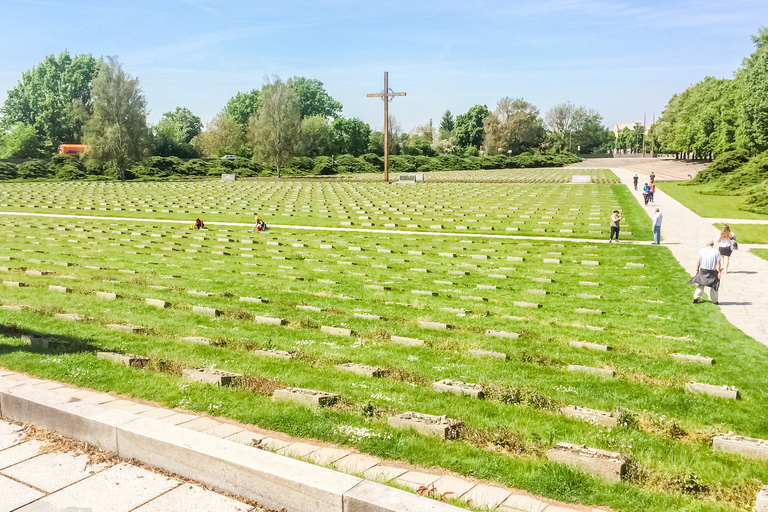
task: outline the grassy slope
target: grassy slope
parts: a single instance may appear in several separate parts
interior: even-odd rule
[[[749,252],[751,252],[764,259],[768,260],[768,249],[753,249]]]
[[[698,185],[686,186],[679,182],[664,182],[656,184],[660,189],[702,217],[709,218],[744,219],[757,219],[768,220],[768,215],[757,214],[739,209],[744,203],[744,198],[739,196],[706,195],[707,190],[711,190],[711,185]]]

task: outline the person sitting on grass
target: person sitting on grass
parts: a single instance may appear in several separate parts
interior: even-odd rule
[[[266,223],[257,215],[256,214],[255,219],[256,223],[252,231],[257,232],[264,231],[268,229]]]
[[[198,230],[205,229],[205,226],[203,221],[200,218],[196,219],[194,223],[191,224],[190,228],[193,229]]]

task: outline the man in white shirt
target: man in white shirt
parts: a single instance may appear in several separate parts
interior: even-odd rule
[[[660,234],[662,219],[662,215],[659,210],[659,208],[656,208],[652,223],[654,240],[653,244],[660,245]]]
[[[714,241],[709,241],[706,247],[701,250],[698,257],[696,269],[697,273],[691,281],[698,286],[694,294],[693,303],[698,303],[704,291],[704,287],[710,287],[710,299],[713,304],[718,304],[718,293],[721,273],[721,257],[719,251],[714,248]]]

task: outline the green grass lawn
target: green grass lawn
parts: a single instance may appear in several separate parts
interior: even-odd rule
[[[561,500],[634,511],[750,509],[760,482],[768,482],[768,463],[713,451],[710,440],[719,431],[768,439],[768,395],[763,376],[768,350],[730,325],[719,311],[708,303],[692,306],[686,275],[666,248],[661,247],[371,233],[275,229],[260,234],[223,226],[197,232],[175,224],[18,217],[7,220],[0,256],[0,279],[28,287],[0,286],[1,305],[24,305],[25,311],[0,309],[0,365],[32,374],[230,418],[293,435],[347,445],[376,456],[429,467],[436,466]],[[633,459],[632,473],[621,484],[609,484],[562,465],[546,462],[544,451],[562,441],[625,453]],[[467,426],[460,440],[444,441],[390,428],[386,416],[410,410],[461,419]],[[271,390],[284,386],[313,388],[341,394],[342,404],[323,410],[270,400]],[[183,381],[179,374],[184,367],[212,367],[247,375],[242,386],[219,389]],[[629,426],[606,428],[566,418],[557,411],[568,404],[621,413]],[[446,378],[482,384],[488,392],[487,401],[437,393],[430,384]],[[684,392],[683,385],[690,380],[738,387],[744,399],[737,402]],[[129,369],[95,358],[95,348],[150,356],[154,361],[148,370]],[[31,350],[18,336],[28,330],[54,334],[68,342],[48,351]],[[384,379],[364,378],[334,368],[345,361],[380,366],[389,371]],[[636,203],[624,186],[607,186],[632,226]],[[669,356],[677,352],[715,357],[715,367],[679,362]],[[568,364],[614,369],[615,379],[568,371]],[[113,322],[145,326],[146,334],[121,334],[106,327]],[[252,350],[274,348],[294,353],[290,361],[259,356]],[[477,348],[505,353],[506,361],[470,356],[469,350]],[[611,345],[609,352],[571,348],[573,340]],[[336,336],[320,332],[322,325],[351,328],[355,336]],[[424,346],[406,346],[391,342],[391,335],[422,339]],[[223,314],[213,319],[192,312],[193,305],[216,308]],[[561,195],[560,185],[529,189],[539,197]],[[255,323],[254,315],[286,319],[285,327]],[[590,209],[594,188],[583,188],[580,209]],[[62,312],[84,315],[86,320],[74,323],[54,317]],[[487,329],[520,333],[517,339],[487,336]],[[210,338],[209,346],[181,341],[186,335]],[[169,307],[160,310],[144,303],[146,298],[165,300]],[[420,320],[449,324],[447,330],[426,329]],[[101,290],[119,295],[115,302],[95,296]],[[69,294],[48,290],[51,285],[68,287]],[[262,303],[240,301],[240,297],[262,297]],[[603,313],[578,313],[579,307]]]
[[[668,194],[698,215],[708,218],[743,219],[757,219],[768,220],[768,215],[757,214],[739,209],[744,203],[744,198],[740,196],[730,196],[710,195],[706,193],[712,189],[711,185],[683,185],[684,182],[661,182],[656,185],[663,191]]]
[[[748,244],[764,244],[768,243],[768,225],[754,224],[729,224],[730,229],[735,233],[738,242]],[[723,223],[716,223],[715,225],[718,229],[722,229]]]
[[[768,249],[753,249],[749,251],[764,259],[768,260]]]

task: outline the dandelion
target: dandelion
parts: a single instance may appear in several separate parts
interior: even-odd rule
[[[414,355],[409,355],[407,359],[409,360],[407,361],[418,361],[419,359],[419,357]]]

